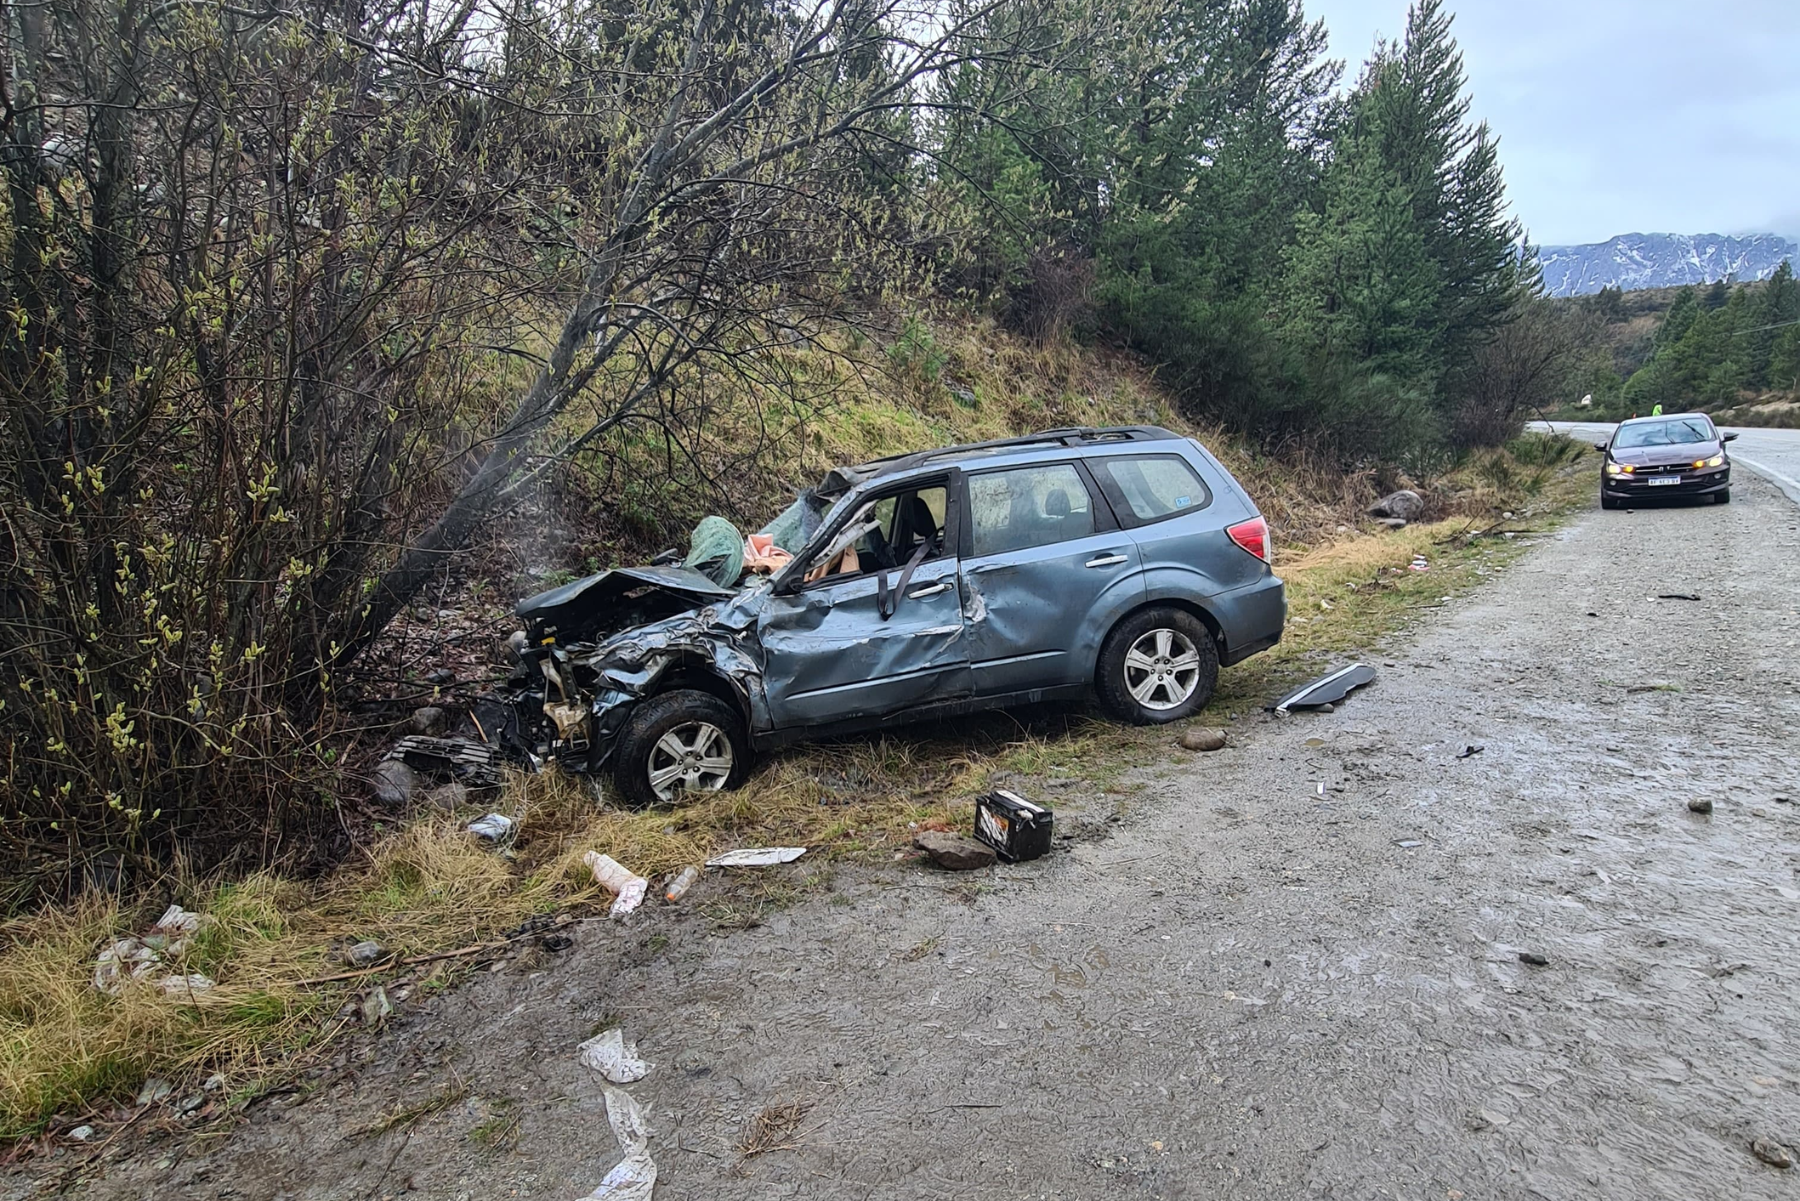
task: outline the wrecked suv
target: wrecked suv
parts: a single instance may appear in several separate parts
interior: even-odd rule
[[[913,453],[833,471],[744,546],[727,524],[721,552],[700,563],[702,523],[686,565],[669,562],[604,572],[529,598],[516,607],[525,629],[512,637],[520,663],[507,689],[477,704],[473,715],[485,746],[510,757],[593,774],[609,767],[627,804],[647,806],[676,800],[682,791],[731,788],[743,780],[754,753],[794,741],[1015,704],[1095,696],[1110,713],[1130,723],[1161,723],[1185,718],[1208,703],[1220,668],[1275,645],[1285,622],[1284,584],[1272,573],[1269,528],[1243,489],[1200,444],[1158,427],[1054,430],[1034,436]],[[767,574],[739,570],[745,554]]]

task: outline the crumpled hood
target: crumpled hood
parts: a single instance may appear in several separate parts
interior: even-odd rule
[[[555,635],[560,641],[596,639],[610,633],[658,620],[733,597],[737,592],[720,586],[697,571],[681,566],[642,566],[602,572],[538,594],[519,602],[515,609],[535,639]]]
[[[1689,465],[1721,453],[1723,445],[1714,441],[1614,449],[1610,452],[1614,462],[1635,466],[1661,466],[1675,464]]]

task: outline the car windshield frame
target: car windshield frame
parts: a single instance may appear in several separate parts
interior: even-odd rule
[[[1613,449],[1635,450],[1690,445],[1718,441],[1717,435],[1705,418],[1671,418],[1661,421],[1625,424],[1620,427],[1613,442]],[[1651,440],[1652,434],[1665,432],[1679,427],[1698,436],[1676,440]]]

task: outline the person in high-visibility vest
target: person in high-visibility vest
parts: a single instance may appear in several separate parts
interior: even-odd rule
[[[1659,402],[1653,406],[1651,416],[1661,416],[1663,413],[1663,407]]]

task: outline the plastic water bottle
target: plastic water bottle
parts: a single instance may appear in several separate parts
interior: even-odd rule
[[[699,877],[700,869],[694,866],[689,866],[682,870],[678,875],[673,878],[666,888],[664,896],[666,901],[672,903],[679,901]]]

